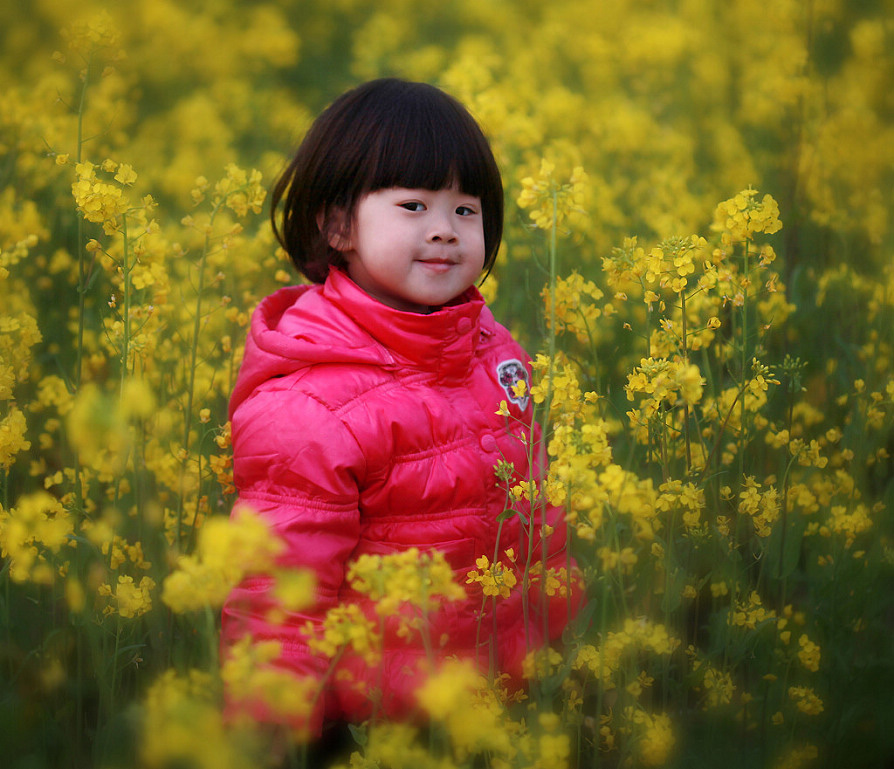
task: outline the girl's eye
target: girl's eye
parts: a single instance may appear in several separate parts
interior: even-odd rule
[[[423,203],[416,201],[401,203],[400,206],[406,209],[406,210],[416,212],[425,210],[425,207]]]
[[[460,206],[456,209],[456,213],[461,216],[470,216],[476,213],[475,209],[468,206]]]

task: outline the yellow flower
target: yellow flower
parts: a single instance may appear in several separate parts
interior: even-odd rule
[[[364,659],[368,665],[375,665],[379,662],[381,654],[381,638],[373,621],[355,604],[341,604],[329,609],[320,627],[309,622],[305,624],[304,631],[308,638],[308,646],[314,652],[330,659],[335,657],[342,649],[349,647]]]
[[[130,203],[119,186],[96,180],[94,168],[91,163],[81,163],[76,168],[79,178],[72,186],[72,193],[78,209],[87,221],[103,224],[107,235],[115,232],[119,226],[119,217],[129,210]]]
[[[542,649],[535,649],[528,652],[523,661],[522,666],[522,674],[525,679],[546,678],[555,672],[563,661],[562,655],[556,650],[550,647],[546,647]]]
[[[273,569],[276,557],[285,547],[263,518],[243,507],[233,519],[213,517],[200,529],[195,555],[180,555],[174,570],[165,578],[162,589],[162,601],[174,611],[179,613],[201,609],[206,606],[220,607],[231,591],[246,575],[270,573]]]
[[[752,591],[747,598],[736,602],[728,621],[732,625],[738,626],[753,630],[760,624],[768,620],[777,618],[775,612],[764,608],[760,597],[756,591]],[[783,631],[782,635],[789,631]]]
[[[416,690],[416,698],[426,713],[434,719],[442,721],[447,719],[453,711],[467,707],[477,686],[478,674],[471,663],[457,660],[448,660]]]
[[[779,213],[778,205],[771,195],[765,195],[759,203],[756,199],[757,191],[751,188],[742,191],[734,197],[719,204],[715,212],[715,227],[726,232],[735,241],[751,240],[754,234],[761,232],[769,234],[777,232],[783,226],[778,217]]]
[[[214,678],[206,672],[193,669],[181,674],[170,668],[159,676],[149,688],[141,704],[143,723],[139,745],[140,765],[150,769],[164,769],[171,766],[189,766],[198,769],[260,769],[263,763],[252,751],[252,744],[241,729],[235,728],[233,723],[225,721],[218,703],[220,692]]]
[[[121,617],[132,618],[141,616],[152,609],[151,591],[156,587],[154,580],[147,576],[142,577],[139,584],[135,584],[133,577],[120,575],[114,593],[109,585],[102,585],[99,591],[100,595],[112,597],[117,607],[117,612]],[[116,608],[110,605],[105,608],[105,614],[111,614],[116,612]]]
[[[306,729],[319,682],[310,677],[300,677],[286,667],[277,664],[282,654],[281,644],[276,641],[260,641],[246,635],[228,649],[220,675],[232,704],[232,711],[238,725],[256,726],[258,709],[264,713],[264,718],[274,723],[288,725],[298,730],[292,736],[304,741],[309,737]]]
[[[477,570],[468,571],[466,584],[479,583],[485,596],[508,598],[512,589],[517,583],[517,577],[511,568],[504,566],[500,559],[491,565],[487,556],[483,555],[476,559]]]
[[[414,607],[424,615],[437,609],[445,601],[460,600],[466,596],[462,588],[455,580],[453,571],[442,552],[435,550],[421,552],[416,548],[409,548],[404,551],[387,555],[363,555],[349,565],[347,578],[353,589],[362,594],[367,595],[375,601],[377,613],[383,616],[397,615],[402,607]]]
[[[65,596],[69,611],[75,614],[80,613],[86,607],[86,595],[82,584],[77,578],[70,578],[66,581],[65,588]]]
[[[812,688],[806,687],[790,687],[788,690],[789,697],[793,700],[800,711],[808,715],[817,715],[824,711],[823,701],[816,695]]]
[[[706,695],[705,708],[717,708],[731,703],[735,688],[731,675],[716,669],[708,664],[704,664],[699,669],[703,676],[702,683]]]
[[[226,167],[226,175],[215,184],[212,202],[216,205],[222,203],[240,217],[246,216],[249,211],[260,213],[266,194],[266,189],[262,182],[262,174],[253,168],[250,173],[230,162]]]
[[[21,496],[14,507],[7,511],[0,504],[0,556],[8,560],[10,578],[16,582],[23,583],[30,580],[43,584],[52,584],[54,577],[54,570],[48,567],[47,558],[52,554],[57,554],[74,534],[74,524],[72,517],[59,501],[43,490]]]
[[[755,529],[755,533],[760,537],[768,537],[771,532],[773,523],[778,519],[781,507],[777,491],[773,486],[761,493],[760,484],[755,481],[753,477],[746,477],[744,485],[744,489],[740,494],[740,501],[738,507],[740,513],[750,515]]]
[[[667,714],[651,714],[639,708],[627,707],[624,711],[624,717],[633,725],[639,737],[637,748],[642,765],[652,767],[665,765],[675,744],[675,740],[670,719]]]
[[[604,294],[593,281],[585,280],[578,272],[573,272],[566,278],[558,277],[553,292],[547,284],[541,292],[545,303],[545,317],[550,324],[555,320],[557,334],[571,331],[582,344],[592,344],[601,336],[598,320],[607,309],[596,304],[603,299]]]
[[[130,164],[122,163],[118,168],[114,178],[115,180],[124,185],[130,185],[134,184],[138,176]]]
[[[797,655],[802,665],[808,670],[812,672],[818,672],[821,654],[820,647],[811,641],[806,634],[802,634],[799,639],[800,650],[798,651]]]
[[[554,227],[560,232],[571,214],[582,211],[588,180],[587,175],[581,167],[575,167],[568,182],[559,181],[555,175],[555,164],[543,158],[537,176],[529,176],[522,179],[522,190],[517,199],[518,207],[530,210],[529,215],[535,226],[540,229],[550,229]]]
[[[8,414],[0,420],[0,469],[9,469],[14,462],[17,454],[31,448],[31,442],[25,439],[27,426],[24,414],[14,405],[9,408]]]

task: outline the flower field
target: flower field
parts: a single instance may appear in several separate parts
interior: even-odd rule
[[[299,725],[320,692],[277,669],[275,645],[244,645],[221,666],[217,636],[219,608],[231,588],[249,574],[272,575],[282,622],[312,599],[313,575],[275,572],[279,543],[259,518],[227,519],[234,494],[227,407],[251,311],[260,298],[298,279],[270,232],[265,193],[317,112],[342,91],[367,78],[390,75],[436,83],[466,103],[490,137],[505,180],[507,226],[500,258],[481,292],[536,359],[532,397],[550,465],[540,483],[512,487],[510,469],[497,465],[493,482],[506,487],[506,517],[547,502],[565,508],[578,575],[542,569],[536,550],[481,553],[474,572],[454,576],[438,553],[410,553],[355,562],[346,577],[386,614],[408,618],[401,632],[425,634],[425,611],[468,591],[485,606],[532,587],[563,596],[569,579],[581,580],[587,600],[559,645],[528,655],[524,690],[433,653],[431,677],[419,683],[419,723],[356,723],[354,752],[337,766],[360,768],[888,767],[894,759],[894,111],[894,3],[889,0],[665,0],[460,0],[429,4],[404,0],[131,0],[9,0],[0,7],[0,751],[7,768],[308,767],[307,736],[297,727],[285,737],[246,719],[223,719],[223,688],[262,702],[281,721]],[[313,646],[335,663],[347,647],[376,660],[383,637],[376,623],[347,604],[329,615]]]

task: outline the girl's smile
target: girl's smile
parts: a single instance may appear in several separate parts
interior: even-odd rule
[[[449,302],[472,286],[483,270],[485,258],[485,245],[480,198],[462,192],[454,187],[437,190],[411,189],[396,187],[369,192],[359,202],[345,237],[336,239],[346,261],[348,275],[366,292],[384,304],[400,310],[427,313]]]

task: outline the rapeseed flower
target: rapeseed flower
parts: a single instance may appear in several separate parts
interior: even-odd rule
[[[120,218],[130,210],[130,202],[121,186],[104,181],[97,177],[96,166],[87,161],[76,164],[77,181],[72,184],[72,194],[78,209],[87,221],[102,224],[105,234],[110,235],[118,231],[122,223]],[[125,178],[127,185],[132,184],[131,175],[135,181],[136,175],[131,171]]]
[[[309,740],[309,721],[319,690],[317,680],[310,678],[302,678],[286,668],[276,664],[283,652],[278,641],[262,641],[246,636],[229,649],[221,667],[220,677],[232,705],[232,718],[237,725],[248,728],[260,716],[267,722],[290,727],[292,737],[300,741]]]
[[[27,451],[31,446],[31,442],[26,439],[27,424],[24,413],[15,406],[10,406],[6,415],[0,421],[0,468],[7,469],[11,466],[20,452]]]
[[[503,564],[500,559],[491,564],[487,556],[483,555],[476,559],[476,570],[472,570],[467,573],[466,584],[477,583],[481,585],[482,594],[486,596],[508,598],[512,589],[517,585],[517,578],[512,568]]]
[[[182,675],[171,669],[164,672],[150,687],[143,701],[141,710],[142,732],[139,748],[140,762],[149,769],[163,769],[174,764],[186,764],[202,769],[250,769],[263,766],[256,747],[248,734],[241,733],[225,722],[218,704],[220,694],[214,678],[206,672],[193,669]]]
[[[32,581],[43,584],[53,584],[55,570],[51,565],[54,556],[60,553],[61,549],[74,535],[74,521],[61,502],[45,492],[38,491],[19,498],[15,507],[5,511],[0,504],[0,556],[7,560],[10,578],[17,583]]]
[[[715,214],[715,227],[725,232],[733,242],[748,241],[752,240],[755,233],[773,234],[781,228],[778,204],[771,195],[765,194],[760,201],[756,200],[757,191],[749,187],[730,199],[718,204]]]
[[[269,574],[277,556],[282,552],[284,546],[263,518],[246,508],[242,508],[233,520],[217,517],[209,519],[200,530],[195,555],[180,555],[173,571],[165,578],[162,588],[162,601],[176,612],[194,611],[207,606],[219,608],[235,586],[249,574]],[[309,601],[310,586],[306,585],[305,602]],[[301,599],[288,601],[295,607],[302,603]]]
[[[466,596],[462,588],[455,580],[452,569],[441,551],[420,552],[417,548],[409,548],[404,551],[383,556],[364,554],[350,564],[347,574],[347,578],[353,589],[362,594],[370,596],[375,601],[377,613],[387,617],[399,612],[401,606],[405,605],[420,610],[423,615],[433,611],[445,600],[460,600]]]
[[[555,164],[542,158],[538,175],[524,177],[521,182],[522,190],[516,201],[519,208],[530,209],[529,215],[536,228],[548,230],[555,227],[557,231],[564,231],[568,220],[573,214],[583,212],[584,208],[588,178],[582,167],[578,166],[574,168],[568,182],[557,180]]]
[[[651,714],[641,708],[629,707],[624,710],[623,716],[636,736],[636,749],[639,759],[644,766],[662,766],[667,761],[676,742],[673,732],[671,720],[667,714]]]
[[[341,604],[329,609],[320,627],[308,622],[304,628],[310,649],[316,653],[331,659],[339,655],[343,650],[350,648],[369,665],[377,665],[380,659],[382,639],[376,624],[372,619],[368,618],[356,604]]]
[[[808,687],[793,686],[788,688],[788,694],[790,698],[795,704],[799,711],[808,715],[818,715],[824,711],[824,706],[823,702],[816,694],[812,688]]]
[[[819,669],[821,655],[821,651],[819,646],[810,640],[806,634],[801,634],[798,641],[800,649],[797,654],[799,660],[806,669],[812,672],[817,672]]]
[[[149,612],[152,607],[152,592],[157,585],[151,577],[143,576],[137,584],[132,576],[120,575],[114,588],[109,584],[104,584],[99,587],[98,594],[110,598],[111,602],[104,607],[103,614],[108,615],[117,614],[125,618],[137,618]]]
[[[614,309],[611,304],[597,305],[604,297],[603,291],[592,281],[584,279],[578,272],[573,272],[566,278],[558,278],[553,292],[546,285],[541,293],[545,306],[545,316],[550,323],[555,319],[556,333],[560,334],[568,331],[574,334],[579,343],[593,345],[602,335],[601,329],[598,319],[604,315],[611,315]],[[553,300],[555,304],[555,310],[551,312]]]

